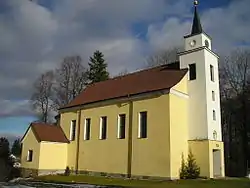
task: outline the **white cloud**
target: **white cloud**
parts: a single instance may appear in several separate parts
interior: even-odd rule
[[[221,7],[211,8],[204,11],[200,13],[202,25],[205,32],[211,36],[213,40],[213,49],[221,54],[229,53],[232,49],[238,47],[242,47],[243,42],[250,44],[250,23],[249,12],[250,0],[240,0],[238,1],[232,1],[229,5],[225,7]],[[148,35],[147,35],[149,43],[153,49],[165,49],[169,47],[182,44],[182,36],[188,34],[191,30],[192,19],[188,19],[184,21],[180,18],[168,18],[165,22],[158,24],[153,23],[149,26]]]
[[[178,46],[183,45],[183,37],[185,33],[186,35],[188,30],[189,31],[191,26],[191,22],[186,22],[182,23],[179,18],[169,18],[166,22],[159,24],[153,24],[149,26],[148,31],[147,37],[148,37],[149,44],[152,48],[152,50],[161,50],[173,47],[174,46]]]
[[[33,81],[38,75],[47,70],[52,69],[61,61],[64,56],[77,54],[81,55],[87,64],[88,58],[96,50],[102,50],[109,64],[108,68],[113,75],[125,69],[132,71],[142,66],[148,53],[155,50],[168,48],[177,45],[182,44],[183,36],[189,33],[191,28],[191,19],[185,18],[192,18],[191,10],[192,4],[186,0],[112,0],[68,0],[52,1],[55,3],[52,9],[48,9],[36,3],[25,0],[0,0],[0,6],[4,7],[4,11],[0,13],[0,83],[1,91],[0,96],[2,105],[6,106],[6,110],[2,114],[2,116],[31,113],[27,104],[28,100],[31,95]],[[234,1],[227,7],[208,9],[201,14],[201,20],[206,32],[214,39],[213,43],[216,50],[223,51],[234,47],[235,43],[242,42],[250,42],[250,21],[248,15],[249,0]],[[136,33],[132,30],[134,24],[142,22],[149,25],[145,31],[146,39],[138,38],[138,34],[141,30]],[[25,103],[21,104],[22,99]]]

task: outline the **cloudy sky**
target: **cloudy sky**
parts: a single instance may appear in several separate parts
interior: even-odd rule
[[[29,123],[34,120],[33,113],[30,107],[29,101],[32,91],[32,83],[40,74],[57,66],[65,55],[80,54],[87,63],[88,57],[97,49],[103,52],[108,63],[108,68],[111,74],[116,74],[125,69],[133,71],[144,66],[146,57],[156,51],[165,49],[183,43],[183,36],[190,33],[193,11],[193,0],[32,0],[0,0],[0,117],[0,135],[22,135]],[[204,30],[213,38],[213,50],[221,54],[228,53],[232,48],[250,46],[250,0],[200,0],[199,10]]]

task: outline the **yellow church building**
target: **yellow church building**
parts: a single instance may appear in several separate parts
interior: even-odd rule
[[[58,126],[38,123],[32,123],[29,127],[22,139],[22,151],[21,164],[24,176],[32,175],[40,175],[50,173],[63,173],[66,167],[79,174],[104,175],[127,177],[178,179],[183,155],[185,160],[190,149],[191,150],[200,168],[200,176],[209,178],[224,177],[224,148],[221,130],[220,97],[218,65],[218,56],[212,50],[210,37],[202,29],[196,5],[191,34],[184,37],[184,51],[179,54],[179,61],[169,64],[143,70],[90,85],[78,96],[67,105],[60,109],[60,118]]]

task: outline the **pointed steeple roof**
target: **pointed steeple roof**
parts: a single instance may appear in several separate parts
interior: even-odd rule
[[[202,27],[200,20],[200,19],[197,9],[198,4],[198,0],[195,0],[194,3],[195,8],[194,13],[193,23],[192,28],[191,35],[201,34],[203,32]]]

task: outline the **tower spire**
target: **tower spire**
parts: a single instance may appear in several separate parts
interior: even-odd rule
[[[195,7],[194,14],[193,23],[192,28],[191,35],[201,34],[203,30],[202,31],[202,27],[199,16],[197,9],[198,3],[199,5],[198,0],[194,0],[194,9]]]

